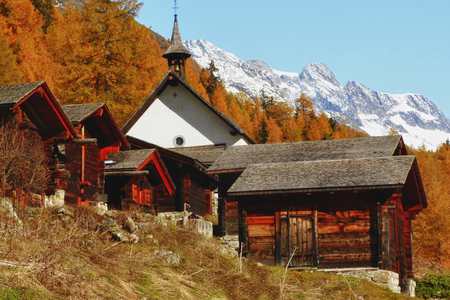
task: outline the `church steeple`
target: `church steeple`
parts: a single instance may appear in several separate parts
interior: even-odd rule
[[[191,54],[187,48],[183,44],[179,28],[178,21],[178,16],[176,13],[174,16],[174,22],[172,35],[170,45],[166,52],[162,56],[167,59],[168,63],[169,69],[184,79],[185,71],[185,63],[188,58],[191,57]]]

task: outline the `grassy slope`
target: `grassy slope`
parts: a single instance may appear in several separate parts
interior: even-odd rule
[[[364,281],[327,274],[288,271],[283,292],[279,291],[285,269],[278,267],[262,267],[250,262],[244,262],[242,272],[240,272],[238,259],[224,254],[217,242],[182,230],[158,225],[147,217],[141,220],[145,225],[138,233],[141,240],[137,245],[126,244],[110,241],[110,236],[97,229],[103,218],[85,210],[75,210],[75,217],[62,216],[50,211],[35,210],[21,213],[25,220],[24,230],[20,231],[13,230],[11,226],[2,228],[0,232],[0,264],[7,262],[17,264],[12,267],[0,266],[0,299],[217,299],[396,299],[407,299],[402,296],[395,295],[386,290]],[[175,266],[167,264],[164,260],[154,255],[155,251],[163,249],[172,251],[182,258],[181,264]],[[118,216],[119,221],[124,220],[124,216]]]

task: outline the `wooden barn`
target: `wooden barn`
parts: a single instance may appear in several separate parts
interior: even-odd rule
[[[103,103],[90,103],[88,104],[80,104],[64,105],[63,108],[76,131],[78,137],[65,145],[66,168],[70,173],[70,177],[66,191],[66,202],[79,205],[87,205],[91,202],[100,201],[104,192],[104,163],[109,154],[118,152],[122,149],[128,149],[129,145],[127,140],[120,130],[107,106]]]
[[[232,235],[237,234],[246,254],[261,261],[286,264],[292,256],[291,266],[327,268],[366,267],[376,267],[399,273],[402,285],[413,276],[412,257],[411,221],[427,204],[416,158],[407,154],[400,136],[390,136],[328,141],[306,142],[288,144],[254,145],[229,147],[209,169],[211,173],[219,175],[219,217],[222,234]]]
[[[213,195],[217,185],[217,181],[216,177],[208,174],[206,166],[194,158],[181,154],[172,150],[163,148],[140,140],[132,137],[128,137],[130,144],[133,149],[153,149],[158,152],[172,179],[175,185],[176,191],[174,195],[169,199],[162,198],[157,206],[157,211],[161,212],[180,211],[187,210],[199,216],[205,216],[213,213],[212,209]]]
[[[50,175],[49,181],[47,187],[46,194],[50,195],[54,194],[56,190],[65,189],[67,182],[67,178],[68,174],[65,168],[60,151],[62,145],[75,138],[76,134],[70,122],[56,99],[45,82],[36,82],[10,86],[6,86],[0,87],[0,126],[8,126],[15,123],[20,129],[21,134],[25,135],[27,139],[33,139],[36,144],[32,147],[41,147],[45,151],[47,158],[47,165]]]

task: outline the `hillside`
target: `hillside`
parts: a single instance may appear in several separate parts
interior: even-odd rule
[[[442,143],[450,138],[450,122],[439,108],[427,97],[410,93],[396,94],[376,91],[356,81],[350,81],[345,84],[339,82],[331,69],[324,64],[309,64],[300,72],[289,72],[277,70],[262,61],[256,60],[245,61],[233,54],[207,41],[201,40],[195,40],[185,42],[193,54],[194,59],[203,67],[207,67],[213,60],[217,69],[217,74],[223,81],[227,89],[234,93],[243,92],[253,97],[257,97],[263,92],[270,96],[292,103],[302,92],[313,100],[316,108],[339,121],[364,131],[371,135],[377,136],[386,134],[393,128],[403,135],[407,144],[416,147],[424,145],[430,149],[435,149]]]
[[[347,299],[408,299],[363,280],[321,273],[289,271],[286,277],[284,268],[262,266],[245,260],[240,268],[239,258],[230,255],[215,241],[174,227],[159,225],[152,216],[139,213],[127,215],[115,212],[101,217],[90,210],[81,209],[73,210],[68,208],[51,210],[29,208],[18,213],[24,222],[21,228],[2,217],[1,222],[3,228],[0,243],[0,299],[200,299]],[[138,242],[132,243],[111,240],[111,232],[122,226],[130,215],[136,221]]]

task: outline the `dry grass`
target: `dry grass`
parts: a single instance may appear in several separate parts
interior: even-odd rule
[[[102,222],[102,218],[85,209],[74,209],[74,218],[66,216],[62,217],[49,210],[34,209],[21,212],[24,223],[23,230],[15,230],[13,226],[0,221],[3,227],[0,231],[0,299],[263,299],[280,299],[280,281],[284,273],[284,268],[261,267],[252,262],[244,260],[241,273],[239,259],[222,253],[220,245],[214,239],[207,239],[183,230],[162,226],[147,220],[145,227],[138,232],[141,241],[137,244],[118,243],[110,240],[110,236],[98,230],[98,224]],[[283,290],[283,299],[352,299],[353,295],[364,296],[360,299],[404,299],[365,282],[350,280],[347,284],[341,277],[317,273],[300,273],[289,271],[285,280]],[[170,265],[154,255],[155,250],[170,250],[183,258],[179,265]],[[119,216],[117,220],[125,220],[124,216]]]

